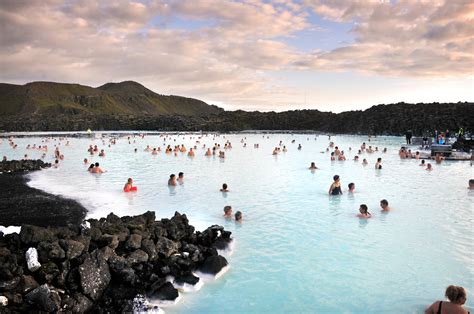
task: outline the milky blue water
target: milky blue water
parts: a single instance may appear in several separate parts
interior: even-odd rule
[[[153,135],[132,138],[130,144],[126,137],[119,138],[116,145],[108,146],[108,139],[71,138],[61,141],[60,150],[65,156],[59,168],[32,173],[30,185],[47,191],[76,199],[89,209],[89,217],[102,217],[113,211],[116,215],[132,215],[154,210],[159,218],[172,216],[176,210],[186,213],[191,223],[201,230],[212,224],[221,224],[231,231],[235,240],[234,253],[229,257],[230,269],[223,277],[206,285],[198,292],[184,294],[180,304],[165,310],[169,313],[420,313],[433,301],[443,299],[445,288],[451,284],[464,286],[468,293],[467,307],[472,311],[474,307],[474,231],[473,192],[467,189],[468,180],[474,177],[469,161],[446,161],[430,172],[419,166],[419,160],[400,160],[397,153],[404,139],[396,137],[380,137],[369,139],[364,136],[334,136],[330,139],[346,153],[347,161],[331,161],[326,149],[329,143],[328,137],[302,134],[236,134],[217,137],[193,134],[163,136]],[[20,158],[25,154],[37,159],[43,153],[25,148],[27,144],[43,145],[41,136],[30,138],[14,138],[19,147],[12,150],[5,138],[0,145],[0,153],[11,159]],[[176,157],[162,152],[155,156],[143,151],[146,145],[163,148],[167,145],[185,144],[187,148],[197,145],[196,156],[192,159],[181,153]],[[107,172],[101,175],[93,175],[87,172],[82,159],[92,157],[86,152],[90,143],[106,150],[106,158],[92,156]],[[228,139],[234,148],[226,151],[226,158],[205,157],[202,145],[224,144]],[[243,212],[244,221],[240,224],[222,218],[225,204]],[[358,163],[352,160],[362,142],[380,149],[387,147],[387,153],[362,153]],[[334,174],[340,175],[344,194],[335,198],[327,195]],[[166,185],[169,175],[181,171],[186,175],[184,184],[171,189]],[[366,221],[356,217],[361,203],[366,204],[374,217]],[[138,193],[122,193],[127,177],[133,177]],[[380,213],[379,200],[386,198],[394,210],[387,214]],[[53,161],[53,149],[60,141],[52,138],[47,144],[50,148],[45,160]],[[281,141],[289,151],[273,157],[272,150]],[[356,193],[347,194],[347,185],[350,181],[356,183]],[[382,157],[383,168],[375,171],[374,166],[377,157]],[[225,181],[231,191],[225,195],[218,190]],[[320,169],[313,172],[307,169],[313,160]],[[366,157],[370,165],[363,166],[361,160]],[[243,147],[242,138],[248,146]]]

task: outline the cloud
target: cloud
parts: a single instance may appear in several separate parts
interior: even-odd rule
[[[414,1],[406,0],[394,2],[384,1],[358,1],[354,2],[342,1],[320,1],[316,0],[306,2],[316,13],[321,14],[324,18],[335,21],[354,22],[352,32],[355,37],[355,42],[350,45],[330,51],[320,52],[305,56],[294,64],[298,67],[327,70],[347,71],[352,70],[368,73],[372,73],[390,76],[413,77],[466,77],[472,75],[474,64],[474,57],[472,48],[474,44],[474,6],[472,1]]]
[[[41,1],[5,0],[0,2],[0,81],[20,83],[36,80],[75,82],[97,86],[109,81],[136,80],[158,92],[179,94],[232,105],[267,108],[301,102],[301,91],[280,79],[278,72],[320,71],[355,71],[371,75],[407,77],[463,77],[473,73],[473,1],[416,1],[400,0],[396,2],[378,1],[292,1],[276,0],[272,2],[260,0],[227,1],[209,0],[182,1],[176,0],[97,1],[89,0],[47,0]],[[290,45],[288,39],[297,40],[300,31],[319,32],[320,28],[330,32],[327,26],[317,25],[310,12],[327,20],[353,24],[351,34],[354,38],[354,42],[329,51],[319,49],[309,53]],[[189,28],[189,21],[204,22]]]

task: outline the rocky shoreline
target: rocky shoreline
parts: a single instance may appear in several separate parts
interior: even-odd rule
[[[142,312],[150,309],[157,310],[156,306],[148,304],[147,299],[174,302],[179,298],[179,289],[186,285],[196,287],[202,282],[196,273],[218,275],[229,263],[217,250],[226,250],[232,240],[231,234],[221,226],[214,225],[199,233],[190,225],[186,215],[176,212],[172,218],[156,220],[155,213],[150,211],[142,215],[118,217],[112,213],[105,218],[88,220],[83,224],[76,222],[69,223],[67,218],[54,220],[40,219],[41,215],[48,216],[42,211],[49,209],[48,215],[53,215],[54,210],[69,211],[63,207],[70,200],[44,195],[36,202],[29,200],[30,211],[21,211],[12,222],[23,221],[20,234],[14,233],[5,235],[0,232],[0,312],[12,313],[17,312]],[[29,192],[38,195],[39,190],[28,191],[23,177],[19,174],[0,174],[0,182],[7,182],[16,197],[8,204],[8,197],[2,197],[0,213],[3,225],[8,216],[2,212],[15,205],[15,200],[21,203],[20,194]],[[37,161],[20,162],[16,161],[3,164],[1,169],[32,170],[46,166]],[[36,213],[35,219],[29,218]]]
[[[14,160],[0,162],[0,189],[2,192],[0,195],[0,226],[19,226],[23,224],[33,224],[39,226],[66,226],[69,224],[80,224],[85,217],[87,210],[76,201],[49,194],[40,190],[32,188],[27,185],[28,180],[24,173],[50,167],[52,165],[41,160]]]

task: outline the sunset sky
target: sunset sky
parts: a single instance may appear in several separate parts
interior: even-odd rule
[[[310,0],[295,1],[277,0],[220,1],[212,0],[167,1],[14,0],[0,0],[0,82],[22,84],[37,80],[76,83],[93,86],[133,79],[160,94],[172,94],[198,98],[226,109],[262,110],[315,109],[336,112],[366,108],[380,103],[411,102],[453,102],[474,100],[474,0],[425,1],[421,0],[382,1]]]

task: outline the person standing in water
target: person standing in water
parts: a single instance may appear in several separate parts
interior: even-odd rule
[[[328,194],[331,195],[343,195],[341,187],[340,179],[339,175],[335,175],[333,178],[334,182],[330,186]]]
[[[381,165],[382,160],[383,159],[379,157],[378,159],[377,157],[377,161],[375,165],[375,169],[382,169],[382,163]]]
[[[224,210],[224,217],[227,218],[232,218],[232,207],[228,205],[226,206],[225,206],[223,210]]]
[[[237,211],[235,214],[235,221],[238,222],[242,222],[243,216],[242,212],[241,211]]]
[[[463,287],[451,285],[446,288],[445,295],[448,298],[449,302],[443,301],[437,301],[433,303],[430,307],[425,310],[425,314],[435,314],[439,313],[440,314],[444,313],[451,314],[449,313],[462,314],[466,314],[470,313],[463,307],[466,301],[466,292]]]
[[[184,174],[183,172],[179,172],[178,177],[178,182],[180,185],[184,184]]]
[[[380,202],[380,207],[382,208],[382,212],[387,212],[391,211],[391,208],[387,205],[389,205],[388,201],[386,199],[382,199]]]
[[[361,204],[359,210],[360,213],[357,216],[357,217],[365,219],[371,218],[372,217],[370,213],[369,214],[367,205],[363,204]]]
[[[171,186],[176,186],[177,184],[176,180],[176,176],[175,174],[171,174],[169,179],[168,181],[168,185]]]
[[[352,183],[352,182],[348,184],[348,192],[350,193],[354,193],[355,191],[355,183]]]

